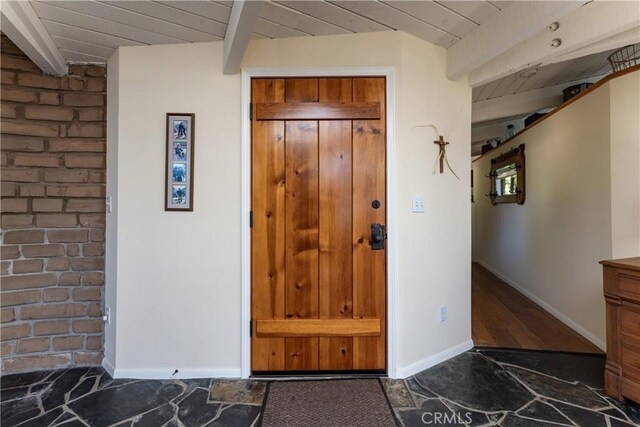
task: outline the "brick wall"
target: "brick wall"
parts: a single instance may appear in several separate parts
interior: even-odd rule
[[[106,71],[104,67],[72,64],[66,77],[45,76],[6,36],[1,35],[1,181],[2,242],[1,259],[1,348],[3,373],[81,365],[99,365],[102,359],[103,335],[102,319],[105,205],[105,133]]]

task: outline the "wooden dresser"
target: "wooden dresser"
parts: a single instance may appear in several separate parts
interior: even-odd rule
[[[604,292],[606,303],[607,358],[605,372],[605,393],[619,400],[625,397],[640,404],[640,257],[632,258],[602,261],[604,281]]]

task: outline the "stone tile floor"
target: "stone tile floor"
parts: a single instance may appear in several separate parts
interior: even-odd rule
[[[604,356],[584,355],[535,351],[478,349],[467,352],[405,380],[385,380],[384,384],[395,412],[402,425],[407,427],[424,425],[485,426],[491,425],[531,427],[546,426],[617,427],[640,425],[640,406],[629,401],[619,402],[606,396],[603,391]]]
[[[640,406],[628,401],[618,402],[604,395],[602,380],[605,359],[600,356],[525,351],[477,349],[467,352],[405,380],[381,380],[399,424],[406,427],[430,425],[451,426],[542,426],[619,427],[640,425]],[[101,368],[75,368],[67,370],[47,371],[3,376],[1,382],[1,426],[187,426],[259,426],[259,418],[268,381],[207,379],[185,380],[114,380]]]

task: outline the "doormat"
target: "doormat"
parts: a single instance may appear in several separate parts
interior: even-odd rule
[[[397,427],[396,421],[379,379],[357,379],[341,380],[332,380],[281,381],[271,382],[268,387],[264,407],[259,425],[266,427],[326,426],[337,427],[356,427],[360,426]]]

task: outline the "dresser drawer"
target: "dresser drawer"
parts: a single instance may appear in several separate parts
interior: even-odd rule
[[[640,383],[640,340],[637,340],[625,337],[622,341],[621,346],[621,360],[622,376],[636,383]]]
[[[620,296],[625,298],[630,299],[640,304],[640,276],[633,274],[628,274],[625,272],[620,272],[618,276],[618,280],[619,292]]]
[[[621,328],[620,332],[623,337],[623,341],[627,339],[635,340],[640,342],[640,306],[632,305],[624,302],[620,310],[620,321]]]

